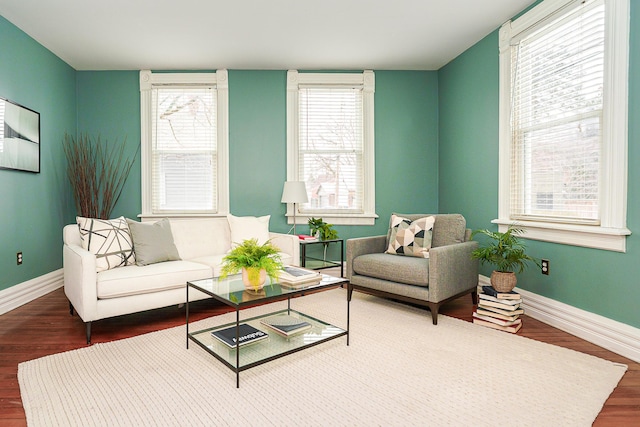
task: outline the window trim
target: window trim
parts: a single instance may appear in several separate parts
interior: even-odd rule
[[[228,118],[229,114],[228,89],[228,73],[226,68],[215,72],[203,73],[154,73],[149,70],[140,70],[141,122],[141,186],[142,208],[141,218],[180,217],[217,217],[226,216],[229,212],[229,129]],[[151,90],[154,85],[178,85],[180,84],[208,84],[216,86],[217,98],[217,160],[218,164],[217,189],[218,205],[217,213],[154,214],[152,210],[152,172],[151,165],[152,143],[152,99]]]
[[[583,0],[546,0],[515,20],[506,22],[499,30],[500,73],[499,82],[499,193],[498,218],[491,222],[499,225],[499,230],[504,231],[515,222],[525,231],[524,237],[529,239],[622,252],[626,252],[626,236],[632,234],[626,226],[627,204],[628,100],[629,0],[605,0],[605,29],[606,33],[605,62],[605,88],[603,115],[603,132],[600,180],[600,226],[579,225],[555,222],[540,222],[510,219],[510,176],[511,160],[510,94],[511,84],[510,40],[561,10],[579,5]]]
[[[373,70],[366,70],[361,73],[300,73],[296,70],[289,70],[287,74],[287,181],[298,181],[299,167],[299,128],[299,95],[298,90],[301,85],[309,84],[344,85],[358,85],[363,87],[363,163],[364,167],[363,198],[363,212],[358,214],[352,213],[339,214],[333,213],[317,213],[313,214],[297,213],[297,217],[308,218],[315,216],[321,216],[326,222],[342,225],[373,225],[378,217],[375,212],[375,154],[374,100],[375,84],[375,76]],[[288,203],[286,213],[288,224],[293,224],[294,213],[293,203]]]

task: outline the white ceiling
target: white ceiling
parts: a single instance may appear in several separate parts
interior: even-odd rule
[[[77,70],[128,70],[151,69],[161,70],[216,69],[320,69],[437,70],[532,3],[532,0],[208,0],[0,0],[0,14]]]

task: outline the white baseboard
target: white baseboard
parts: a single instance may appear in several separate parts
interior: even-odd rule
[[[35,278],[0,291],[0,315],[8,312],[23,305],[49,293],[63,286],[64,281],[63,274],[63,268]]]
[[[554,300],[522,289],[516,288],[523,298],[523,305],[526,315],[592,343],[640,363],[640,329]],[[489,277],[479,275],[479,286],[490,285]]]

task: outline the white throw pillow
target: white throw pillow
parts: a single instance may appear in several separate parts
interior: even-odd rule
[[[132,239],[126,219],[122,217],[110,220],[76,217],[76,221],[79,227],[82,243],[82,247],[92,253],[96,256],[96,271],[98,272],[117,267],[135,264],[135,258]]]
[[[261,246],[269,240],[269,225],[270,215],[259,217],[238,217],[228,214],[227,217],[230,227],[231,241],[231,247],[233,248],[241,243],[245,240],[256,239]]]

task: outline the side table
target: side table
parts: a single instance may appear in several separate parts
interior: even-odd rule
[[[317,270],[340,266],[340,276],[344,277],[344,239],[333,239],[331,240],[300,241],[300,259],[301,267]],[[340,260],[330,260],[326,259],[326,250],[330,244],[339,244],[340,248]],[[323,258],[319,258],[307,255],[307,247],[313,245],[323,245]]]

